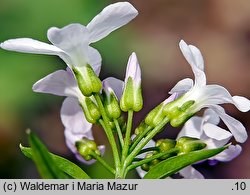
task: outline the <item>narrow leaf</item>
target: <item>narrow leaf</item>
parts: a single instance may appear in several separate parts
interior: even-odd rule
[[[58,167],[60,169],[65,173],[72,177],[72,178],[77,179],[90,179],[90,178],[80,167],[68,160],[60,156],[50,153],[55,163]],[[28,147],[23,147],[20,143],[20,148],[24,155],[27,157],[32,159],[32,149]]]
[[[42,178],[49,179],[59,179],[70,178],[70,177],[60,170],[56,165],[52,157],[46,147],[35,134],[29,131],[28,133],[29,137],[29,143],[33,152],[32,153],[32,158],[35,163],[39,173],[40,174]]]
[[[218,154],[219,153],[226,149],[229,146],[227,146],[223,147],[214,149],[202,150],[191,152],[190,153],[172,157],[161,162],[150,169],[148,173],[144,176],[144,179],[158,179],[170,176],[175,173],[187,166],[188,166],[199,161],[204,160]]]

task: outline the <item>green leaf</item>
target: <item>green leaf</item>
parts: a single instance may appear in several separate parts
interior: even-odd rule
[[[80,167],[68,160],[60,156],[50,153],[55,163],[58,167],[60,169],[65,173],[72,177],[72,178],[77,179],[90,179],[90,178]],[[20,148],[24,155],[27,157],[32,159],[32,149],[28,147],[23,147],[20,143]]]
[[[190,153],[172,157],[163,161],[151,168],[149,172],[144,176],[144,179],[158,179],[170,176],[185,167],[190,165],[194,163],[211,157],[221,152],[227,148],[229,146],[224,146],[224,147],[213,149],[202,150],[191,152]]]
[[[71,178],[67,175],[57,167],[52,157],[46,147],[35,134],[29,131],[28,130],[29,139],[29,143],[31,147],[32,151],[32,158],[35,163],[39,173],[40,174],[42,178],[49,179],[62,179]]]

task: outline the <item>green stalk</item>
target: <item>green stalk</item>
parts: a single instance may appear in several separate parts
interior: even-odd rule
[[[131,147],[130,148],[130,152],[132,152],[137,145],[143,138],[151,129],[151,128],[149,125],[142,133],[135,137],[135,139],[134,139]]]
[[[103,167],[104,167],[110,172],[115,175],[116,173],[114,169],[110,166],[109,167],[109,163],[108,165],[107,162],[102,158],[94,152],[93,151],[90,155],[103,165]]]
[[[124,144],[124,142],[122,132],[119,124],[117,119],[114,119],[114,121],[116,128],[119,140],[120,143],[122,148],[123,148]]]
[[[132,123],[133,119],[133,110],[129,110],[128,113],[127,123],[125,136],[124,145],[122,152],[122,162],[126,159],[129,149],[130,142],[131,136]]]
[[[106,113],[100,97],[100,94],[96,93],[94,93],[94,96],[95,98],[101,113],[103,120],[100,119],[99,121],[102,126],[104,129],[108,139],[111,146],[114,158],[115,168],[116,166],[116,171],[119,170],[120,170],[120,161],[119,154],[115,139],[111,128],[109,124],[109,120],[107,115]]]
[[[128,172],[128,171],[136,168],[137,167],[152,161],[152,160],[157,159],[168,154],[169,154],[171,155],[169,156],[173,156],[171,154],[173,153],[178,153],[179,149],[175,148],[173,149],[172,149],[168,151],[159,153],[152,156],[148,158],[146,158],[140,161],[135,163],[128,166],[126,172]]]
[[[147,143],[162,129],[169,121],[169,120],[166,116],[163,121],[150,132],[148,134],[140,143],[138,143],[137,147],[134,148],[134,149],[129,155],[126,159],[123,164],[124,164],[123,167],[127,167],[128,165],[132,163],[133,160],[138,154]],[[124,172],[123,174],[125,174]]]

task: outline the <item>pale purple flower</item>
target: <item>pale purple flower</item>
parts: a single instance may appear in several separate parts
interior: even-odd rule
[[[189,63],[191,67],[195,77],[194,85],[192,79],[188,78],[182,80],[178,82],[170,92],[170,94],[177,93],[182,96],[175,102],[174,106],[181,106],[186,102],[191,100],[196,102],[187,110],[191,113],[195,113],[204,107],[208,107],[214,110],[229,128],[232,132],[235,137],[236,141],[241,142],[246,141],[247,137],[245,131],[240,123],[234,123],[235,120],[224,112],[224,110],[217,104],[229,103],[234,104],[239,111],[246,112],[250,110],[250,100],[244,97],[240,96],[231,96],[229,92],[223,87],[219,85],[206,85],[206,76],[204,72],[204,63],[203,58],[199,49],[192,45],[187,45],[182,39],[179,45],[182,52],[184,56]],[[239,129],[240,132],[237,132],[237,129]]]
[[[87,26],[79,24],[71,24],[64,27],[60,29],[55,27],[50,28],[47,33],[47,37],[52,44],[49,44],[28,38],[11,39],[1,43],[0,47],[7,50],[15,51],[20,52],[41,54],[56,55],[63,59],[70,68],[74,67],[80,70],[84,66],[89,63],[98,75],[101,67],[101,57],[98,51],[90,46],[89,44],[96,42],[105,37],[113,31],[117,29],[126,24],[134,18],[135,18],[138,13],[136,9],[128,2],[119,2],[110,5],[105,8],[96,16],[95,16]]]
[[[227,103],[231,103],[235,105],[241,112],[246,112],[250,110],[250,102],[247,98],[240,96],[231,96],[229,92],[223,87],[219,85],[206,85],[206,76],[204,72],[204,63],[203,58],[199,49],[192,45],[187,45],[182,39],[179,45],[182,52],[184,56],[189,63],[195,76],[195,81],[193,85],[193,79],[187,78],[182,80],[178,82],[170,92],[171,93],[175,92],[181,94],[185,95],[179,100],[179,104],[184,103],[190,100],[194,100],[195,104],[192,108],[195,113],[203,107],[208,107],[219,104]]]

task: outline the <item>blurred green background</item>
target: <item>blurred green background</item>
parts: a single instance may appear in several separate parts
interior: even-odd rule
[[[131,22],[104,39],[94,44],[101,54],[103,59],[101,77],[114,76],[123,79],[128,58],[132,51],[136,52],[142,68],[144,101],[145,105],[142,111],[135,116],[134,127],[144,117],[147,112],[164,99],[171,88],[180,79],[193,76],[189,66],[180,53],[178,43],[181,39],[200,48],[205,59],[208,83],[216,83],[224,86],[234,95],[242,95],[250,98],[250,2],[246,0],[202,0],[156,0],[152,1],[138,0],[129,1],[138,9],[139,15]],[[57,57],[52,56],[18,53],[0,50],[0,178],[34,178],[39,177],[33,163],[22,155],[18,147],[19,143],[27,144],[27,138],[24,131],[29,128],[36,132],[52,152],[63,156],[79,164],[74,158],[65,145],[63,132],[64,130],[60,120],[60,107],[64,98],[45,94],[35,94],[31,89],[33,84],[39,79],[56,70],[66,68],[65,64]],[[28,37],[46,42],[48,42],[46,35],[47,29],[53,26],[62,27],[71,23],[80,23],[85,25],[107,5],[117,1],[105,0],[45,0],[41,1],[27,0],[0,0],[0,42],[11,38]],[[250,178],[250,153],[249,140],[243,145],[243,152],[238,158],[228,163],[221,163],[209,168],[205,163],[196,167],[208,178]],[[250,127],[250,113],[240,113],[232,106],[227,106],[228,113],[243,122],[248,130]],[[87,172],[98,178],[105,178],[110,177],[98,164],[90,167],[81,165]],[[99,143],[106,143],[106,139],[99,128],[95,128],[94,133]],[[179,132],[169,127],[167,133],[159,135],[173,137]],[[131,173],[130,178],[137,178],[136,173]],[[106,155],[106,159],[110,161],[110,157]]]

